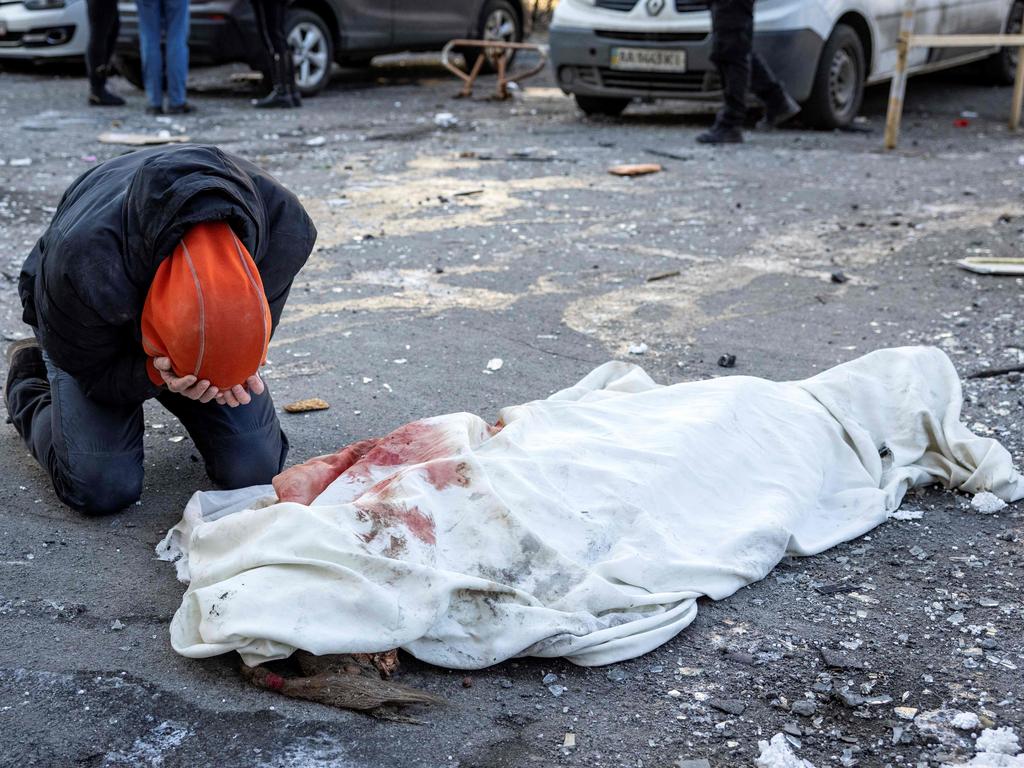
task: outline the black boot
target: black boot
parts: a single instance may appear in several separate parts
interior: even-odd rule
[[[298,108],[302,106],[302,99],[295,78],[294,62],[290,52],[286,57],[286,65],[285,82],[291,102],[293,107]]]
[[[778,97],[766,103],[764,117],[758,122],[757,127],[761,129],[770,129],[778,126],[797,115],[801,110],[800,105],[783,90]]]
[[[697,136],[697,142],[705,144],[743,143],[743,138],[742,132],[738,127],[725,125],[716,121],[709,130]]]
[[[34,337],[13,342],[7,347],[6,354],[8,369],[5,391],[5,396],[13,384],[28,378],[47,379],[47,373],[40,346]]]
[[[252,105],[259,109],[290,108],[294,106],[290,94],[286,77],[286,71],[287,63],[281,61],[281,57],[275,55],[271,68],[271,75],[273,83],[273,89],[267,96],[252,101]]]
[[[99,68],[90,75],[90,87],[89,104],[95,106],[124,106],[126,102],[124,99],[110,92],[106,87],[107,73],[107,67]]]

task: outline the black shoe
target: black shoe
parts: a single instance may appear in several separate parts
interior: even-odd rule
[[[180,105],[170,105],[166,110],[166,114],[171,115],[191,114],[197,111],[195,107],[189,103],[186,102]]]
[[[47,375],[41,349],[35,337],[16,341],[9,344],[6,350],[6,358],[8,365],[8,369],[5,394],[14,382],[30,378],[41,378],[45,379]]]
[[[260,99],[254,99],[251,103],[254,108],[261,109],[271,109],[292,108],[298,105],[293,100],[286,87],[279,86],[275,85],[273,90],[266,96]]]
[[[302,104],[301,94],[296,86],[291,86],[289,89],[289,96],[291,103],[292,107],[297,108],[301,108]]]
[[[126,103],[124,99],[110,92],[105,85],[93,89],[90,94],[88,100],[90,105],[95,106],[124,106]]]
[[[162,106],[147,105],[145,111],[147,115],[155,116],[164,114],[164,110]]]
[[[783,93],[781,99],[776,103],[770,104],[766,104],[764,117],[758,122],[757,127],[761,129],[770,129],[779,126],[795,116],[801,111],[800,105],[786,93]]]
[[[710,144],[720,144],[743,143],[743,136],[741,130],[736,127],[725,126],[715,123],[709,130],[699,135],[696,139],[697,143]]]

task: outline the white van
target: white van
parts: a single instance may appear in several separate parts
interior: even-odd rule
[[[719,78],[709,59],[711,49],[709,0],[560,0],[550,29],[550,56],[559,86],[588,114],[618,115],[635,98],[719,98]],[[804,110],[803,121],[830,129],[848,125],[859,112],[864,86],[890,78],[895,66],[898,31],[904,0],[756,0],[754,46]],[[938,34],[1020,32],[1024,12],[1024,0],[917,0],[915,26],[916,33]],[[921,73],[981,60],[993,82],[1007,84],[1014,79],[1016,49],[913,48],[910,52],[910,73]]]

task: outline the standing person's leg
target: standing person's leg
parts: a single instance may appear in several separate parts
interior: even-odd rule
[[[252,0],[259,33],[267,54],[273,88],[267,96],[253,101],[253,106],[257,108],[289,108],[296,105],[291,98],[289,89],[294,80],[292,71],[290,53],[284,33],[287,4],[281,0]]]
[[[147,112],[159,114],[163,112],[163,84],[164,68],[163,55],[161,47],[162,29],[161,16],[162,18],[161,0],[137,0],[140,47],[143,70],[143,77],[148,103]]]
[[[281,428],[268,388],[262,395],[254,396],[249,404],[235,408],[219,405],[215,402],[201,403],[167,392],[159,398],[162,405],[177,417],[188,431],[205,462],[208,475],[220,487],[230,489],[266,484],[282,469],[288,453],[289,443]]]
[[[273,0],[273,5],[271,18],[273,31],[272,38],[282,64],[282,77],[285,88],[294,107],[301,107],[301,98],[295,80],[296,75],[292,50],[287,38],[287,17],[289,4],[288,0]]]
[[[98,106],[120,106],[125,104],[123,99],[109,92],[106,87],[109,65],[118,33],[119,17],[116,0],[87,0],[87,12],[89,23],[89,39],[86,51],[86,64],[90,87],[89,103]]]
[[[763,121],[766,127],[779,125],[799,113],[800,107],[798,103],[792,99],[759,54],[754,51],[751,56],[751,69],[750,84],[751,90],[765,106],[765,117]]]
[[[189,0],[164,0],[166,28],[166,71],[169,112],[176,113],[191,111],[186,99],[186,90],[189,62],[188,40],[190,21]]]
[[[106,514],[122,510],[140,499],[143,481],[143,418],[141,405],[109,406],[89,399],[71,376],[55,367],[36,346],[31,350],[22,350],[12,362],[7,381],[6,402],[11,421],[34,457],[50,475],[56,495],[69,507],[88,514]]]
[[[713,0],[711,5],[712,25],[712,47],[711,60],[718,70],[722,86],[724,104],[716,116],[712,129],[698,137],[698,141],[706,143],[733,143],[742,141],[741,129],[746,117],[746,98],[750,77],[750,64],[753,29],[753,0]]]

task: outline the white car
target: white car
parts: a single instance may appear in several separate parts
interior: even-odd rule
[[[709,58],[711,49],[709,0],[560,0],[550,29],[550,57],[559,86],[588,114],[618,115],[634,98],[716,98],[721,94],[717,73]],[[864,86],[890,79],[895,66],[898,31],[904,0],[757,0],[755,7],[755,47],[794,98],[802,103],[804,121],[824,128],[847,126],[859,112]],[[939,34],[1019,32],[1024,11],[1024,0],[917,0],[915,33]],[[1004,85],[1013,81],[1016,58],[1015,49],[976,48],[911,49],[910,73],[926,72],[981,60],[993,81]]]
[[[0,60],[9,59],[33,60],[84,56],[89,36],[86,0],[0,0]]]

